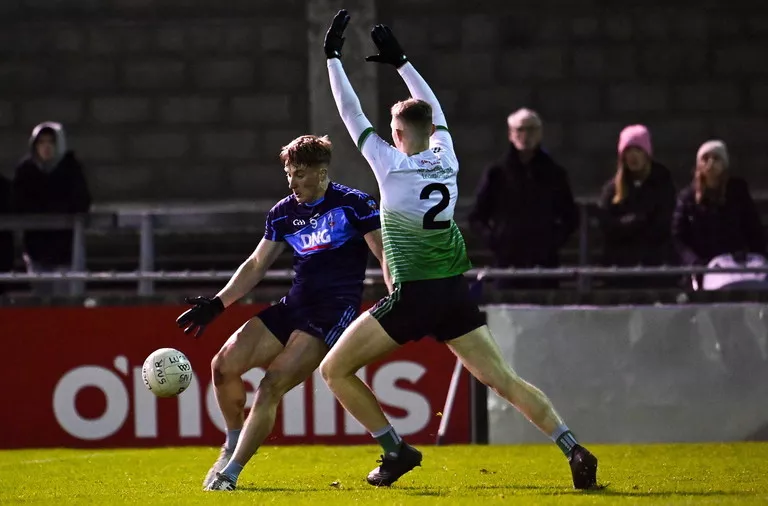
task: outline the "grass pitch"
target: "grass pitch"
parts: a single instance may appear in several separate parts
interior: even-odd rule
[[[257,504],[328,505],[523,504],[768,504],[768,443],[741,443],[737,444],[633,445],[589,446],[600,459],[598,481],[609,486],[603,491],[581,492],[573,490],[567,462],[554,445],[512,446],[474,446],[420,447],[424,454],[423,466],[406,475],[390,488],[374,489],[363,480],[374,464],[380,450],[372,446],[340,447],[264,447],[241,474],[237,492],[201,492],[201,480],[219,452],[212,448],[172,448],[144,450],[28,450],[0,452],[0,504],[22,503],[31,504],[178,504],[186,506],[201,504],[252,505]]]

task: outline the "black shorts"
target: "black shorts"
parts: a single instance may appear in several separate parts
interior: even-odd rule
[[[284,346],[286,345],[293,331],[298,330],[303,331],[321,340],[330,348],[334,345],[345,329],[359,315],[360,309],[359,304],[350,305],[346,303],[323,304],[315,306],[309,305],[292,305],[284,299],[279,302],[263,310],[256,315]]]
[[[428,335],[433,336],[437,341],[444,342],[459,337],[485,325],[485,316],[480,311],[476,302],[471,296],[468,283],[462,274],[456,277],[405,282],[398,284],[392,294],[380,300],[369,312],[395,341],[400,344],[418,340]]]

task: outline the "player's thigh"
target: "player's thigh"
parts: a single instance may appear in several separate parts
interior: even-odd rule
[[[446,342],[450,349],[462,362],[469,372],[479,380],[487,385],[494,386],[512,377],[516,377],[516,373],[504,358],[502,353],[487,325],[482,325],[464,335]]]
[[[346,329],[321,364],[321,372],[326,380],[330,377],[343,376],[353,374],[362,367],[375,361],[387,355],[399,347],[400,345],[392,339],[379,322],[368,312],[364,312],[354,321]]]
[[[236,332],[232,334],[212,360],[212,368],[215,379],[217,375],[235,374],[240,375],[255,367],[267,367],[283,350],[283,345],[266,326],[259,317],[253,317],[240,327]]]
[[[297,385],[306,380],[318,367],[329,350],[323,340],[300,330],[295,330],[291,335],[283,350],[274,358],[266,369],[266,373],[260,385],[261,390],[268,390],[276,396],[281,396]]]

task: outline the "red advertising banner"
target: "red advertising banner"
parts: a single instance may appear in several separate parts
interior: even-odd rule
[[[219,445],[223,442],[224,424],[214,397],[209,362],[229,335],[263,306],[237,305],[227,310],[198,340],[185,335],[175,326],[175,319],[185,308],[178,306],[0,308],[0,344],[4,361],[0,373],[0,448],[59,447],[141,447],[177,445]],[[447,347],[428,338],[401,348],[385,360],[362,369],[360,375],[373,389],[396,428],[413,443],[434,443],[455,360]],[[364,429],[340,407],[317,371],[314,376],[288,393],[281,403],[274,431],[265,444],[371,444],[371,439]],[[141,365],[150,352],[163,347],[175,348],[187,354],[196,376],[189,388],[177,398],[158,399],[146,389],[141,377]],[[445,441],[459,443],[470,440],[469,390],[466,372],[462,377]],[[251,404],[253,392],[264,372],[256,368],[243,376],[248,390],[247,406]]]

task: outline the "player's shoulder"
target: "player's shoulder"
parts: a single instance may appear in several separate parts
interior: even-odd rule
[[[365,201],[373,198],[372,196],[360,190],[338,183],[333,182],[331,185],[331,190],[344,202]]]
[[[284,215],[290,211],[296,205],[296,201],[294,195],[289,195],[282,199],[272,206],[269,212],[269,214],[275,217]]]
[[[361,213],[364,208],[374,212],[378,212],[378,205],[374,197],[360,190],[336,183],[332,183],[332,189],[338,196],[339,205],[343,207],[348,207],[354,209],[356,213]]]

